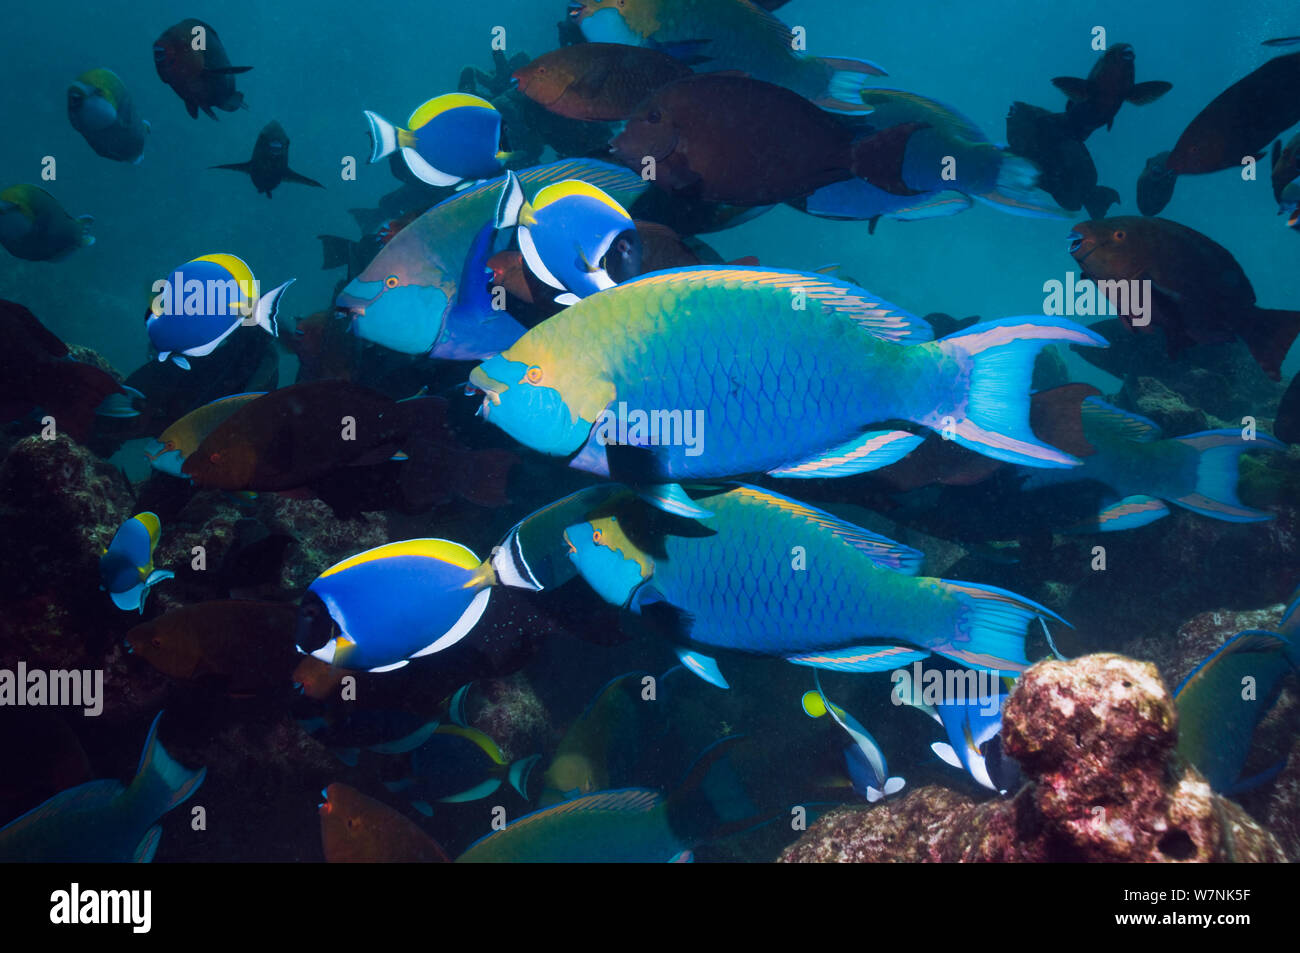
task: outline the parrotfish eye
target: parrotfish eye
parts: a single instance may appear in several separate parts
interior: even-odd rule
[[[221,455],[219,452],[215,452],[209,455],[209,461],[214,464],[218,463],[221,459]]]
[[[525,378],[528,382],[535,385],[541,383],[543,379],[543,370],[538,366],[531,366],[526,370]]]
[[[162,643],[160,639],[156,637],[152,637],[150,641],[153,648],[157,649],[162,647]]]
[[[602,543],[603,535],[601,530],[597,528],[593,530],[592,539],[594,544],[599,545]]]
[[[1126,232],[1123,230],[1117,230],[1113,236],[1114,240],[1121,242],[1126,239]]]
[[[395,288],[399,283],[399,278],[395,275],[389,275],[385,280],[385,287],[389,289]]]

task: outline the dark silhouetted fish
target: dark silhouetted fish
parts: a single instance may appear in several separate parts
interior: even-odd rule
[[[215,120],[214,107],[230,112],[247,107],[243,95],[236,90],[234,76],[252,69],[248,66],[233,66],[216,31],[201,20],[188,18],[164,31],[153,44],[154,63],[160,79],[172,88],[183,101],[191,117],[196,118],[200,109]]]
[[[1166,167],[1179,174],[1201,174],[1239,167],[1246,156],[1260,156],[1271,141],[1300,120],[1300,51],[1272,59],[1224,91],[1202,110],[1183,131],[1169,157]]]
[[[1169,170],[1166,165],[1171,152],[1164,151],[1149,158],[1138,180],[1136,190],[1138,208],[1142,214],[1148,216],[1159,215],[1171,200],[1178,174]]]
[[[1087,78],[1057,77],[1051,82],[1069,98],[1066,114],[1071,132],[1081,141],[1103,125],[1109,130],[1119,109],[1124,102],[1140,105],[1150,104],[1162,96],[1173,87],[1170,83],[1162,81],[1135,82],[1135,53],[1131,45],[1120,43],[1108,48],[1092,68]]]
[[[323,188],[321,183],[295,172],[289,168],[289,138],[278,121],[273,120],[261,130],[256,141],[251,159],[246,162],[213,166],[212,168],[239,171],[249,174],[256,189],[270,198],[274,189],[283,181]]]
[[[1069,118],[1065,113],[1052,113],[1040,107],[1017,101],[1011,107],[1006,120],[1007,143],[1011,151],[1033,162],[1042,171],[1037,186],[1049,193],[1063,209],[1074,211],[1086,206],[1091,217],[1103,218],[1110,206],[1121,201],[1114,189],[1098,186],[1096,167],[1085,144],[1071,133]]]
[[[893,194],[916,194],[903,183],[901,166],[909,137],[923,124],[910,123],[877,132],[857,133],[805,99],[785,88],[739,75],[707,74],[682,78],[663,87],[643,102],[629,119],[623,132],[611,141],[612,149],[627,166],[641,172],[650,158],[654,161],[654,182],[665,191],[686,193],[705,201],[757,206],[796,199],[834,182],[860,177]]]
[[[84,72],[67,90],[67,102],[69,119],[74,128],[81,133],[97,154],[109,159],[139,163],[151,125],[138,115],[129,92],[122,80],[111,70],[100,68]]]
[[[1204,235],[1178,223],[1160,218],[1116,217],[1077,224],[1070,236],[1070,251],[1086,277],[1115,283],[1104,289],[1113,302],[1121,292],[1128,301],[1131,280],[1150,280],[1153,294],[1145,330],[1163,327],[1169,356],[1176,357],[1193,343],[1224,343],[1240,336],[1260,366],[1273,380],[1279,379],[1280,365],[1300,329],[1300,311],[1257,308],[1251,283],[1230,252]],[[1132,313],[1119,315],[1129,327],[1133,327]]]

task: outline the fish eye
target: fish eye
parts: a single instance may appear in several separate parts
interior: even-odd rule
[[[391,289],[396,287],[399,283],[399,278],[395,275],[389,275],[385,280],[385,287]]]
[[[647,121],[650,123],[655,124],[660,122],[662,118],[661,114],[659,110],[651,110],[647,116]]]
[[[156,637],[150,639],[152,647],[157,648],[161,648],[162,644],[161,640]]]
[[[1114,233],[1114,239],[1117,241],[1124,241],[1126,237],[1126,232],[1123,230],[1119,230]]]
[[[594,544],[599,545],[601,544],[603,536],[601,529],[593,529],[592,539]]]
[[[218,452],[214,452],[209,456],[209,461],[214,464],[219,462],[221,458],[221,454]]]
[[[543,370],[538,366],[531,366],[526,370],[525,379],[532,384],[540,384],[543,378]]]

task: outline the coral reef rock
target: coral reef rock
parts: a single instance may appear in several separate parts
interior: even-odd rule
[[[851,861],[1105,861],[1134,862],[1286,861],[1280,844],[1237,805],[1214,794],[1195,769],[1178,767],[1173,760],[1177,726],[1176,710],[1155,666],[1113,654],[1097,654],[1066,661],[1045,661],[1030,668],[1021,678],[1004,709],[1003,736],[1006,752],[1018,760],[1029,782],[1012,798],[978,803],[935,786],[917,788],[901,800],[872,807],[839,809],[826,814],[780,856],[782,862]]]

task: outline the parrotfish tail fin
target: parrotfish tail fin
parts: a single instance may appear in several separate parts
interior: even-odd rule
[[[528,784],[532,770],[540,758],[540,754],[535,754],[514,762],[510,767],[507,776],[510,785],[526,800],[531,800],[528,790]]]
[[[733,735],[719,740],[701,753],[680,784],[667,798],[667,810],[670,827],[684,844],[693,846],[710,838],[746,829],[760,820],[758,810],[747,794],[738,775],[728,759],[729,752],[743,740],[743,736]]]
[[[373,111],[365,110],[364,114],[368,122],[368,130],[372,145],[372,153],[369,159],[369,163],[374,164],[397,150],[398,146],[398,129],[391,123]]]
[[[1282,362],[1300,331],[1300,311],[1256,308],[1246,321],[1241,322],[1237,331],[1247,345],[1252,355],[1263,370],[1272,380],[1279,381]]]
[[[850,58],[822,57],[820,61],[832,70],[823,96],[815,100],[816,105],[828,111],[848,113],[871,113],[873,108],[862,101],[862,92],[874,78],[888,75],[882,67],[870,61]]]
[[[485,360],[510,347],[524,334],[525,328],[504,309],[498,310],[493,307],[493,297],[485,277],[495,231],[495,225],[491,221],[480,229],[467,254],[458,285],[457,299],[447,315],[445,330],[430,352],[431,357],[458,360]]]
[[[206,775],[206,768],[190,771],[174,760],[158,740],[158,728],[162,712],[153,721],[134,780],[123,797],[128,798],[139,811],[148,813],[149,818],[156,819],[184,802],[198,789]]]
[[[979,201],[1006,213],[1027,217],[1067,220],[1071,215],[1060,207],[1048,193],[1037,187],[1040,173],[1037,167],[1028,159],[1003,151],[994,190],[973,195]]]
[[[1274,514],[1244,506],[1237,496],[1238,459],[1241,454],[1253,450],[1286,450],[1285,445],[1271,436],[1259,434],[1252,440],[1243,439],[1242,433],[1235,429],[1205,431],[1176,438],[1178,442],[1197,449],[1195,490],[1186,496],[1170,498],[1172,502],[1203,515],[1230,522],[1258,522],[1272,519]]]
[[[297,279],[290,279],[259,298],[254,309],[255,324],[268,332],[273,337],[278,337],[278,324],[277,317],[280,299],[285,291]]]
[[[1025,641],[1029,625],[1036,619],[1052,619],[1068,626],[1064,619],[1050,610],[1010,591],[990,586],[952,580],[941,580],[942,587],[961,604],[954,619],[953,634],[940,642],[929,640],[933,651],[966,665],[1016,675],[1026,669]]]
[[[146,400],[145,395],[138,390],[124,385],[122,389],[123,393],[108,394],[94,409],[95,415],[116,418],[131,418],[139,416],[140,411],[136,409],[133,402],[137,400]]]
[[[1032,372],[1037,354],[1047,344],[1058,342],[1105,347],[1108,343],[1097,333],[1067,320],[1028,315],[978,323],[931,344],[920,344],[916,347],[935,347],[970,369],[965,390],[951,406],[938,408],[917,422],[941,431],[945,436],[984,455],[1006,462],[1041,467],[1073,467],[1080,462],[1073,456],[1038,440],[1031,429],[1029,417]]]
[[[241,162],[243,163],[225,164],[221,164],[209,167],[213,169],[220,169],[244,172],[251,175],[252,171],[252,162]]]
[[[83,215],[77,218],[81,231],[79,242],[82,247],[93,245],[96,239],[90,232],[94,222],[93,216]]]
[[[496,229],[515,227],[518,223],[520,214],[525,203],[525,197],[517,175],[512,171],[507,171],[505,186],[499,197],[494,216],[494,224]]]
[[[907,147],[912,136],[922,129],[929,128],[929,124],[922,122],[909,122],[886,128],[855,140],[852,146],[852,173],[874,186],[891,194],[905,196],[918,195],[923,193],[909,187],[903,179],[902,169]]]

